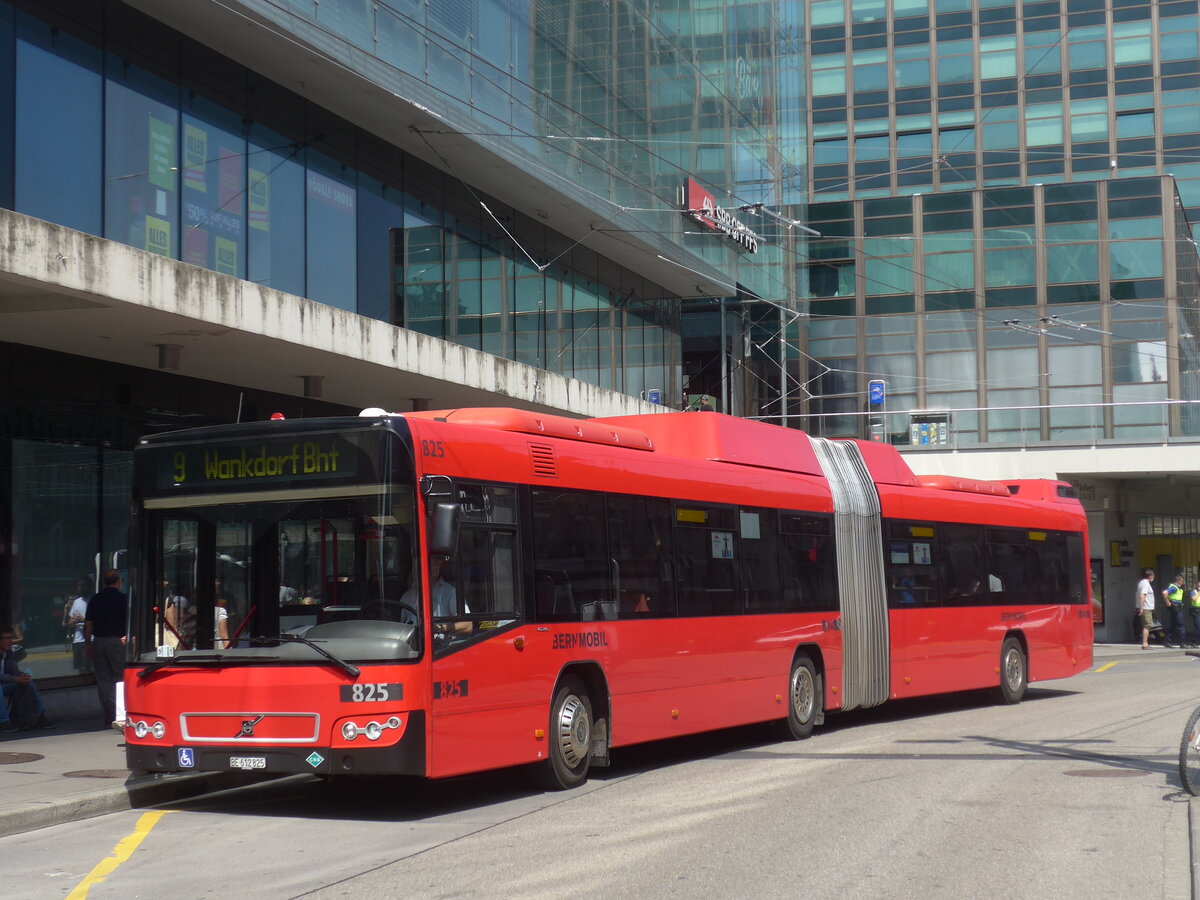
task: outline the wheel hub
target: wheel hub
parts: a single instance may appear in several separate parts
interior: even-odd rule
[[[557,735],[560,749],[564,760],[568,766],[573,768],[585,759],[590,749],[590,723],[586,708],[579,698],[573,695],[566,699],[560,711],[557,726]]]
[[[792,682],[791,698],[794,715],[800,722],[807,722],[812,715],[815,698],[815,688],[810,674],[807,668],[800,667],[795,671]]]

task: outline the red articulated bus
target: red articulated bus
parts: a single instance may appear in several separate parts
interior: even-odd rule
[[[130,660],[125,675],[127,759],[131,769],[410,774],[437,778],[534,762],[549,787],[576,786],[617,747],[731,726],[774,721],[782,737],[806,738],[827,712],[875,706],[890,699],[994,687],[1007,702],[1020,701],[1028,683],[1086,671],[1093,659],[1086,520],[1068,485],[1052,481],[1001,482],[915,476],[891,446],[814,438],[801,432],[707,412],[579,420],[508,409],[459,409],[400,415],[369,409],[361,417],[251,423],[175,432],[142,439],[135,453],[135,547]]]

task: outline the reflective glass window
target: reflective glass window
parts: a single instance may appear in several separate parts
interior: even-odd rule
[[[406,15],[397,14],[383,4],[377,4],[376,54],[385,62],[414,76],[424,75],[426,61],[425,50],[426,43],[423,22],[412,17],[412,11],[405,9]],[[403,2],[391,5],[407,6]],[[503,34],[510,34],[506,29]]]
[[[995,251],[991,251],[985,254],[985,282],[987,287],[1001,287],[1005,286],[1031,284],[1035,282],[1035,255],[1033,246]]]
[[[103,99],[102,52],[62,31],[24,14],[18,14],[18,39],[16,45],[15,142],[15,209],[19,212],[93,234],[101,234],[102,162],[101,144]]]
[[[841,95],[846,93],[845,68],[839,67],[828,69],[814,69],[812,73],[813,92],[814,96],[820,96]]]
[[[246,277],[246,142],[240,117],[199,96],[192,96],[183,117],[182,165],[183,257],[185,262],[237,277]]]
[[[399,190],[360,173],[357,202],[358,223],[357,310],[359,314],[391,323],[393,316],[392,305],[391,236],[395,228],[401,233],[404,220],[403,195]]]
[[[1160,35],[1159,43],[1161,60],[1166,61],[1173,60],[1192,59],[1200,56],[1200,46],[1198,46],[1198,34],[1194,31]]]
[[[1124,138],[1150,136],[1154,135],[1154,112],[1139,112],[1137,113],[1125,113],[1117,116],[1117,138]]]
[[[955,253],[926,254],[924,262],[925,270],[925,291],[966,290],[975,288],[974,252],[959,252]]]
[[[923,58],[904,60],[897,59],[894,66],[896,88],[903,88],[924,86],[930,84],[930,66],[928,56]],[[927,48],[920,48],[927,51]]]
[[[256,123],[252,126],[247,158],[247,276],[250,281],[278,290],[303,296],[305,288],[305,254],[298,250],[304,246],[304,169],[300,161],[302,152],[297,144]]]
[[[888,87],[890,75],[890,67],[885,64],[873,64],[871,65],[856,65],[853,70],[854,74],[854,91],[884,90]]]
[[[1077,71],[1091,69],[1103,69],[1107,64],[1107,45],[1102,41],[1092,41],[1081,43],[1072,43],[1069,49],[1070,70]]]
[[[306,251],[307,258],[306,275],[308,297],[343,309],[355,311],[356,275],[356,222],[357,194],[353,172],[325,155],[308,149],[305,179],[305,205],[307,230]]]
[[[1096,243],[1071,245],[1059,244],[1048,244],[1046,250],[1047,283],[1084,282],[1093,282],[1098,280],[1098,247]]]
[[[178,181],[180,157],[178,144],[179,122],[177,87],[139,67],[110,55],[107,64],[105,112],[105,237],[165,256],[177,258],[180,246]]]
[[[845,10],[843,0],[817,0],[810,5],[810,23],[814,26],[841,24],[845,21]]]
[[[1027,108],[1029,117],[1025,124],[1027,145],[1032,146],[1042,146],[1062,144],[1063,140],[1062,109],[1060,104],[1043,104]]]

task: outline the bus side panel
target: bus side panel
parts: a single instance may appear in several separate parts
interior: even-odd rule
[[[800,625],[790,616],[747,616],[734,618],[562,623],[540,626],[527,625],[435,660],[432,711],[431,773],[435,778],[546,759],[552,692],[559,673],[573,664],[596,666],[606,682],[612,705],[611,746],[620,746],[781,718],[786,715],[787,680],[796,646],[817,646],[827,671],[826,684],[841,684],[840,632],[829,627],[829,615],[812,614]],[[840,706],[840,692],[831,697],[827,687],[827,706]],[[593,698],[594,716],[602,713],[603,698]]]
[[[998,684],[997,666],[1005,628],[999,624],[1000,607],[937,607],[931,606],[891,610],[890,618],[893,638],[891,695],[894,699],[940,693],[950,690],[969,690]]]
[[[892,698],[900,698],[942,693],[951,685],[953,690],[968,690],[998,686],[1000,654],[1005,637],[1011,633],[1023,634],[1028,650],[1028,669],[1030,682],[1065,677],[1084,671],[1091,663],[1091,639],[1071,623],[1081,621],[1091,630],[1089,607],[1065,604],[1035,607],[1024,606],[934,607],[891,610],[891,622],[894,636]],[[1064,627],[1078,632],[1075,638],[1064,642]]]
[[[1085,671],[1091,667],[1093,658],[1094,626],[1092,622],[1090,604],[1057,607],[1059,618],[1057,635],[1050,635],[1035,651],[1031,646],[1031,657],[1029,661],[1029,681],[1033,682],[1067,677]]]
[[[555,675],[532,651],[535,641],[545,635],[537,635],[532,626],[522,626],[434,659],[431,707],[430,776],[442,777],[526,763],[545,757],[546,737],[538,738],[535,732],[547,730],[549,697]]]
[[[827,666],[834,665],[840,686],[841,660],[840,630],[825,630],[834,614],[795,616],[747,616],[715,620],[696,619],[629,624],[622,634],[622,646],[628,650],[611,674],[614,707],[612,743],[616,746],[781,718],[787,714],[787,681],[796,647],[803,645],[814,647]]]

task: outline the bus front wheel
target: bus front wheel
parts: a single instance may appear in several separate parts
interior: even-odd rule
[[[593,723],[591,701],[581,681],[572,675],[562,680],[551,703],[548,758],[540,767],[539,780],[544,787],[553,790],[570,789],[583,783],[586,779],[590,765]]]
[[[800,655],[794,660],[789,677],[788,688],[788,717],[778,722],[776,730],[779,738],[786,740],[799,740],[807,738],[811,735],[820,713],[822,700],[819,680],[812,660],[806,655]]]
[[[1000,658],[1000,681],[999,696],[1004,703],[1014,704],[1020,702],[1024,695],[1027,685],[1027,660],[1020,641],[1016,637],[1008,636],[1003,643]]]

